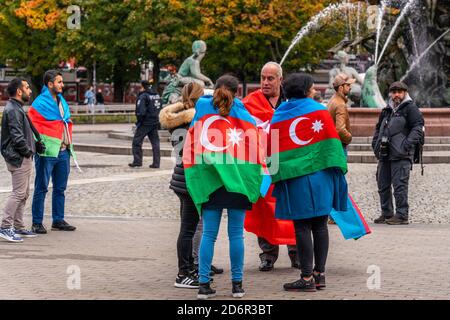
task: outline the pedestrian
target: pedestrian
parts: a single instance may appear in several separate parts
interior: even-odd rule
[[[181,220],[180,229],[177,242],[178,272],[174,286],[180,288],[193,288],[198,289],[198,269],[195,273],[195,269],[193,254],[193,239],[199,221],[199,217],[192,199],[187,191],[182,160],[182,153],[187,131],[195,113],[195,103],[204,93],[203,88],[198,84],[193,82],[184,86],[182,90],[182,102],[177,102],[167,106],[162,109],[159,116],[160,122],[162,127],[169,130],[171,137],[171,142],[176,152],[176,165],[170,183],[170,187],[178,197],[180,201],[180,214]]]
[[[36,129],[39,133],[46,148],[45,152],[35,154],[35,188],[33,196],[32,209],[33,222],[32,227],[32,231],[38,234],[46,234],[47,231],[43,224],[45,198],[48,191],[48,186],[51,178],[53,184],[52,199],[52,230],[57,231],[73,231],[77,228],[69,224],[64,220],[65,214],[65,193],[70,172],[70,156],[74,157],[74,160],[77,165],[72,142],[72,122],[69,107],[66,101],[62,95],[64,85],[62,74],[54,70],[50,70],[44,73],[43,82],[43,87],[41,93],[33,102],[28,113],[30,119]]]
[[[95,96],[93,87],[91,86],[87,92],[86,90],[85,97],[85,102],[88,106],[88,108],[89,112],[93,114],[95,113],[95,109],[94,100]]]
[[[341,73],[335,76],[333,83],[333,86],[335,93],[330,100],[327,105],[327,107],[330,113],[341,141],[346,156],[348,152],[348,146],[352,139],[350,124],[349,115],[347,108],[348,96],[351,90],[351,86],[356,80],[350,77],[343,73]]]
[[[161,99],[158,93],[153,89],[148,81],[145,80],[141,82],[140,91],[136,101],[136,116],[137,120],[136,125],[136,129],[132,144],[133,162],[128,164],[131,167],[142,167],[143,157],[142,145],[145,137],[148,137],[152,146],[153,162],[149,167],[152,168],[160,168],[160,142],[158,133],[159,123],[159,113],[161,106]]]
[[[373,221],[376,223],[385,223],[393,225],[404,225],[409,223],[408,186],[410,173],[412,166],[414,153],[417,146],[424,138],[424,119],[422,114],[417,106],[408,94],[408,88],[406,84],[402,82],[393,82],[389,88],[389,99],[388,104],[381,112],[372,141],[372,147],[378,160],[377,177],[378,192],[380,197],[381,211],[381,215]],[[395,216],[392,198],[392,186],[394,190],[395,204]]]
[[[1,153],[5,160],[8,171],[11,173],[12,183],[12,191],[6,203],[3,214],[0,231],[0,237],[10,242],[22,242],[24,237],[36,237],[35,233],[26,229],[23,220],[23,218],[26,202],[29,196],[31,173],[32,175],[33,156],[36,151],[36,147],[30,122],[23,109],[24,104],[29,101],[32,92],[26,79],[20,78],[15,78],[8,84],[7,91],[10,98],[7,102],[3,113],[1,127]]]
[[[200,245],[199,264],[199,284],[198,299],[206,299],[214,296],[216,292],[210,285],[210,275],[215,243],[219,229],[223,209],[227,209],[228,217],[228,231],[230,250],[232,290],[232,296],[238,298],[243,297],[246,291],[242,288],[244,257],[244,248],[243,229],[245,213],[251,206],[269,186],[270,180],[264,189],[265,180],[261,173],[263,169],[256,123],[240,101],[235,98],[239,84],[237,79],[230,75],[224,75],[217,80],[213,96],[206,96],[199,99],[196,104],[196,113],[190,127],[183,149],[183,162],[185,170],[185,177],[188,191],[198,212],[202,214],[203,224],[203,233]]]
[[[273,195],[276,199],[275,218],[293,220],[295,230],[297,250],[300,258],[300,279],[291,283],[284,283],[284,289],[288,291],[312,291],[325,288],[325,268],[329,245],[329,238],[327,226],[328,216],[332,209],[344,212],[347,208],[347,186],[344,175],[347,170],[347,164],[337,132],[332,119],[325,106],[313,100],[315,92],[313,79],[310,75],[295,73],[286,78],[283,84],[284,92],[288,101],[281,104],[276,110],[271,122],[271,134],[279,133],[279,152],[270,155],[270,164],[278,159],[277,170],[270,168],[273,181],[275,185]]]
[[[348,145],[351,143],[352,137],[350,125],[349,114],[347,108],[348,96],[351,90],[351,86],[356,80],[350,77],[344,73],[341,73],[336,75],[333,81],[333,86],[335,93],[330,100],[327,105],[327,107],[330,113],[334,123],[339,136],[341,140],[343,149],[346,156],[348,156]],[[331,216],[329,218],[329,224],[336,224]]]
[[[274,216],[274,208],[275,200],[272,196],[272,187],[266,196],[260,199],[246,215],[245,226],[247,230],[256,234],[258,240],[258,244],[262,252],[259,254],[260,260],[259,271],[272,271],[279,255],[279,245],[270,242],[282,242],[290,238],[291,232],[293,243],[286,246],[291,263],[291,267],[299,268],[299,261],[295,244],[295,239],[291,222],[278,220]],[[242,101],[246,108],[255,119],[260,130],[260,135],[267,135],[269,125],[275,110],[285,100],[281,86],[283,75],[282,67],[277,62],[267,62],[261,70],[260,79],[260,89],[253,92],[246,96]],[[280,234],[274,234],[276,229]]]
[[[101,88],[100,90],[99,88],[96,94],[96,98],[95,96],[96,103],[99,107],[100,111],[103,113],[105,113],[104,97],[103,96]]]

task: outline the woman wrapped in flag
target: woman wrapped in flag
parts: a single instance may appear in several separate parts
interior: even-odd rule
[[[285,95],[288,100],[280,105],[276,110],[271,122],[270,136],[277,135],[279,139],[279,146],[269,146],[270,172],[275,185],[273,195],[276,199],[275,217],[279,219],[293,220],[295,230],[298,254],[300,258],[301,276],[299,280],[284,284],[284,289],[288,291],[314,291],[325,287],[325,268],[329,244],[329,238],[327,226],[328,216],[332,210],[343,211],[347,210],[347,185],[344,175],[347,171],[347,164],[340,140],[331,117],[326,108],[319,103],[313,100],[315,93],[313,78],[309,75],[296,73],[287,77],[283,84]]]
[[[264,152],[260,147],[256,124],[242,103],[235,97],[238,87],[238,81],[234,76],[224,75],[217,80],[213,96],[205,96],[199,99],[196,104],[196,112],[190,127],[183,150],[183,161],[188,192],[203,220],[203,233],[200,246],[199,259],[199,284],[198,299],[206,299],[215,295],[215,291],[210,286],[210,274],[215,244],[219,228],[223,209],[227,208],[228,218],[228,231],[230,250],[232,285],[232,296],[239,298],[244,296],[245,292],[242,286],[244,259],[244,247],[243,230],[245,213],[260,196],[264,195],[270,185],[270,178],[262,160]]]

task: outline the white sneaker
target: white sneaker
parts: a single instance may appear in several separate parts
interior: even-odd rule
[[[2,238],[10,242],[23,242],[23,239],[15,234],[14,230],[11,228],[0,228],[0,238]]]

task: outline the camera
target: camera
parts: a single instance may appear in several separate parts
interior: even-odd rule
[[[385,136],[384,135],[381,139],[381,141],[379,153],[379,158],[382,159],[387,159],[389,155],[389,138]]]

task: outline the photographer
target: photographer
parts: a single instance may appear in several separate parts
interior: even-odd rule
[[[403,82],[393,82],[389,89],[389,94],[390,98],[387,107],[382,110],[378,121],[372,142],[372,147],[378,160],[377,175],[378,191],[380,196],[381,210],[381,216],[374,220],[375,223],[385,223],[393,225],[408,224],[408,184],[410,172],[412,167],[413,157],[416,146],[424,137],[424,120],[422,114],[407,92],[408,88]],[[396,209],[395,216],[392,200],[391,185],[393,185]]]

